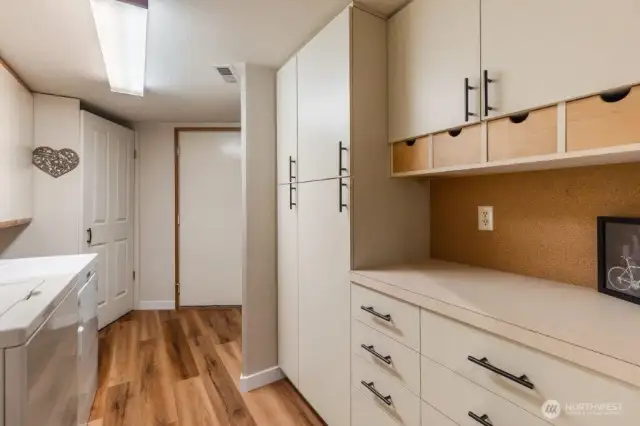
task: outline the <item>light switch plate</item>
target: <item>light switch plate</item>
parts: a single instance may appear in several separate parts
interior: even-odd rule
[[[478,230],[483,231],[493,231],[494,229],[493,206],[478,206]]]

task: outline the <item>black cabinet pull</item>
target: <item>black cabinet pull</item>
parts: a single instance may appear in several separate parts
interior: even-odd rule
[[[360,382],[364,386],[377,397],[385,403],[386,405],[391,406],[392,404],[392,398],[390,395],[386,396],[382,395],[379,391],[376,390],[374,386],[374,382],[370,382],[368,383],[364,380]]]
[[[297,206],[297,203],[293,202],[293,192],[297,190],[296,189],[292,184],[289,184],[289,196],[290,198],[289,207],[291,211],[293,208],[293,207]]]
[[[484,90],[484,117],[488,117],[490,111],[494,110],[494,108],[489,106],[489,92],[488,94],[489,88],[489,83],[492,83],[496,81],[494,80],[489,78],[488,74],[488,70],[484,70],[483,74]]]
[[[468,416],[484,426],[493,426],[492,422],[490,420],[489,416],[485,414],[481,416],[476,415],[476,414],[469,410],[468,415]]]
[[[375,316],[388,322],[391,322],[391,315],[389,314],[383,314],[376,312],[372,306],[366,307],[361,305],[361,309]]]
[[[489,360],[485,357],[478,359],[472,356],[468,356],[468,360],[476,364],[497,374],[523,386],[530,389],[534,389],[534,384],[530,381],[526,375],[516,376],[501,369],[490,364]]]
[[[470,86],[469,83],[469,78],[465,78],[464,85],[464,89],[465,109],[464,114],[465,118],[465,122],[468,122],[470,116],[476,116],[478,115],[469,111],[469,91],[474,89],[475,91],[476,87]]]
[[[388,365],[391,365],[392,361],[391,360],[391,356],[384,356],[377,352],[372,344],[368,346],[364,344],[361,344],[361,347],[374,356]]]
[[[93,229],[89,228],[86,230],[87,234],[87,241],[86,241],[89,246],[91,245],[92,241],[92,230]]]
[[[343,147],[343,145],[342,141],[339,141],[339,150],[338,152],[339,156],[339,160],[338,164],[339,172],[338,176],[342,176],[345,171],[348,175],[348,169],[344,167],[342,162],[343,156],[343,152],[349,151],[347,147]]]
[[[349,186],[345,183],[343,183],[342,178],[339,178],[338,181],[339,202],[339,212],[341,212],[349,206],[343,202],[343,199],[342,188]]]
[[[296,178],[295,177],[293,174],[293,166],[296,162],[297,161],[293,160],[292,156],[289,156],[289,182],[294,182],[292,181]]]

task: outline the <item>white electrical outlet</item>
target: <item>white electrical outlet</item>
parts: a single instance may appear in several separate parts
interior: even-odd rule
[[[493,206],[478,206],[478,230],[483,231],[494,231],[493,210]]]

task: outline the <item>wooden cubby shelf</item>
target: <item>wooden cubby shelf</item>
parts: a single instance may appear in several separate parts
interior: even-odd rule
[[[506,117],[494,119],[462,128],[460,132],[442,132],[420,138],[411,146],[406,142],[393,143],[391,147],[391,177],[426,177],[430,176],[494,174],[635,162],[640,162],[640,97],[640,85],[600,94]]]

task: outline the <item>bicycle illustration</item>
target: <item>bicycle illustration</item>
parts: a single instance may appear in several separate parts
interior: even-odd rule
[[[632,290],[640,290],[640,280],[635,279],[640,277],[640,267],[632,264],[631,257],[622,256],[627,265],[626,268],[621,266],[616,266],[609,269],[608,276],[608,280],[611,286],[620,291],[624,292]]]

